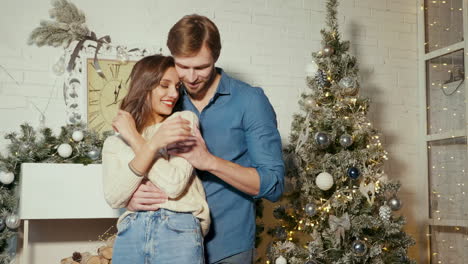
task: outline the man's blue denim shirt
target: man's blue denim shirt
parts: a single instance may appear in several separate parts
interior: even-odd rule
[[[230,77],[221,68],[215,68],[221,75],[221,79],[215,94],[206,107],[200,113],[189,99],[187,94],[183,93],[182,104],[183,109],[193,111],[199,118],[200,129],[208,149],[213,155],[246,167],[252,167],[256,169],[260,177],[260,190],[257,196],[248,195],[236,189],[210,173],[203,171],[198,171],[199,176],[203,183],[211,213],[211,227],[209,233],[205,239],[207,263],[212,263],[235,254],[254,248],[255,228],[255,207],[254,200],[258,198],[265,198],[272,201],[277,201],[283,193],[284,181],[284,163],[282,157],[281,139],[277,128],[276,115],[268,99],[261,88],[253,87],[245,83]]]

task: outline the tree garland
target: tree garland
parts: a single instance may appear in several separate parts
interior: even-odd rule
[[[19,134],[15,132],[9,133],[4,137],[10,141],[7,147],[7,155],[0,154],[0,251],[0,264],[9,264],[13,256],[7,251],[8,247],[8,240],[14,237],[20,224],[20,220],[18,215],[19,195],[18,191],[19,183],[20,169],[22,163],[79,163],[84,164],[101,163],[101,151],[105,138],[112,133],[108,132],[102,135],[86,129],[84,124],[79,124],[63,126],[59,135],[55,136],[50,128],[43,128],[38,131],[26,123],[21,125]]]

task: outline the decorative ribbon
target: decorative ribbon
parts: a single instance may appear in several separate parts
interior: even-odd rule
[[[70,57],[70,60],[68,64],[67,71],[69,72],[73,70],[75,66],[75,61],[86,40],[89,40],[97,42],[97,44],[94,57],[93,65],[97,72],[102,78],[106,79],[105,75],[103,73],[98,61],[98,53],[100,49],[104,43],[109,43],[111,42],[111,38],[107,35],[98,39],[97,38],[95,33],[93,32],[92,31],[90,35],[83,38],[77,43],[73,52]]]
[[[370,205],[373,205],[375,197],[375,183],[373,182],[366,184],[365,181],[361,181],[359,189],[363,196],[366,197],[367,200]]]
[[[344,213],[341,217],[337,217],[331,214],[328,220],[331,232],[335,232],[335,239],[334,243],[336,246],[340,245],[342,240],[344,241],[345,235],[345,231],[349,230],[351,226],[351,225],[348,213]]]

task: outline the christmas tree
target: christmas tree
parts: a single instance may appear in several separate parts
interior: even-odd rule
[[[337,21],[337,0],[327,0],[326,29],[322,29],[322,50],[312,54],[314,62],[308,66],[307,71],[312,74],[306,78],[311,92],[303,93],[299,102],[302,112],[294,115],[290,142],[285,151],[288,177],[294,189],[285,196],[287,203],[275,208],[274,215],[279,224],[268,232],[276,239],[269,249],[269,258],[278,264],[317,263],[416,263],[407,257],[407,248],[415,243],[402,229],[406,220],[396,212],[401,208],[401,202],[397,195],[401,184],[388,180],[384,172],[384,162],[387,158],[387,152],[383,149],[377,130],[373,128],[366,116],[369,110],[369,100],[358,96],[359,86],[357,59],[349,54],[349,41],[341,41]]]

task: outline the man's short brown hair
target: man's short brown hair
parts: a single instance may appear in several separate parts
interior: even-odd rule
[[[221,48],[220,35],[217,27],[211,20],[204,16],[194,14],[192,15],[186,15],[175,24],[170,30],[168,35],[167,44],[168,47],[173,56],[182,56],[187,57],[196,55],[205,44],[210,51],[215,62],[219,57]]]

